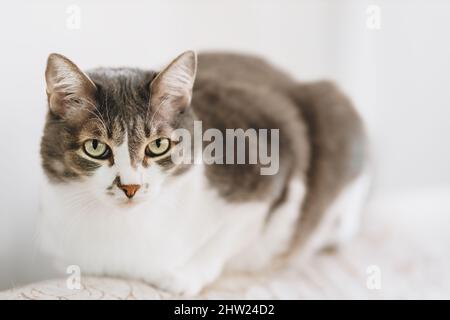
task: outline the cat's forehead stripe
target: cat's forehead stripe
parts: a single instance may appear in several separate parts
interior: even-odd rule
[[[114,157],[116,166],[121,167],[131,166],[131,160],[128,145],[128,138],[126,133],[125,131],[123,142],[122,144],[114,148]]]

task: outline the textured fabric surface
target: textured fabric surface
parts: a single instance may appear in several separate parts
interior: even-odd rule
[[[187,298],[228,299],[313,299],[317,298],[330,299],[338,298],[347,299],[375,299],[450,298],[450,194],[448,188],[427,193],[410,193],[375,203],[368,208],[361,233],[349,244],[337,251],[320,253],[307,264],[302,266],[292,264],[276,270],[268,270],[259,274],[248,275],[242,274],[225,275],[213,285],[206,289],[197,297]],[[82,289],[68,289],[65,279],[57,279],[32,284],[0,293],[1,299],[168,299],[176,297],[140,282],[120,279],[82,277]],[[374,275],[380,285],[378,289],[371,286]]]

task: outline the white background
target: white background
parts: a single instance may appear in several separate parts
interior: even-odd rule
[[[36,249],[34,226],[39,206],[39,188],[41,177],[39,146],[46,109],[44,74],[46,58],[50,52],[63,53],[84,69],[99,66],[134,66],[146,68],[158,68],[184,50],[222,49],[258,53],[283,68],[300,80],[334,79],[348,92],[367,121],[372,138],[377,173],[375,190],[378,195],[404,193],[413,190],[420,195],[422,190],[442,190],[450,185],[450,1],[298,1],[122,1],[96,1],[15,1],[3,6],[0,12],[0,89],[0,165],[1,171],[0,200],[0,290],[48,276],[47,264]],[[374,30],[367,27],[367,7],[374,4],[381,9],[381,29]],[[81,12],[81,24],[79,29],[68,28],[69,5],[77,5]]]

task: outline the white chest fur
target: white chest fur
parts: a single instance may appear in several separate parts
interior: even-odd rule
[[[208,185],[201,165],[197,165],[187,173],[163,185],[158,197],[145,202],[133,208],[117,208],[97,202],[93,195],[86,193],[79,197],[76,196],[77,185],[59,185],[47,184],[43,191],[43,212],[40,230],[43,248],[66,263],[79,265],[82,272],[92,274],[104,274],[137,278],[142,279],[173,291],[194,293],[218,276],[229,259],[257,240],[259,231],[270,208],[270,202],[229,203],[223,199]],[[297,201],[297,205],[289,210],[297,212],[301,201]]]

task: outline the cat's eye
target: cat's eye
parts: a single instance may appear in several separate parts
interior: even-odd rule
[[[105,143],[103,143],[96,139],[90,139],[92,140],[88,140],[83,144],[84,152],[91,157],[97,159],[105,159],[109,157],[110,149]]]
[[[152,141],[147,145],[146,150],[146,154],[151,157],[159,156],[162,155],[167,152],[170,148],[170,140],[167,138],[162,137]]]

